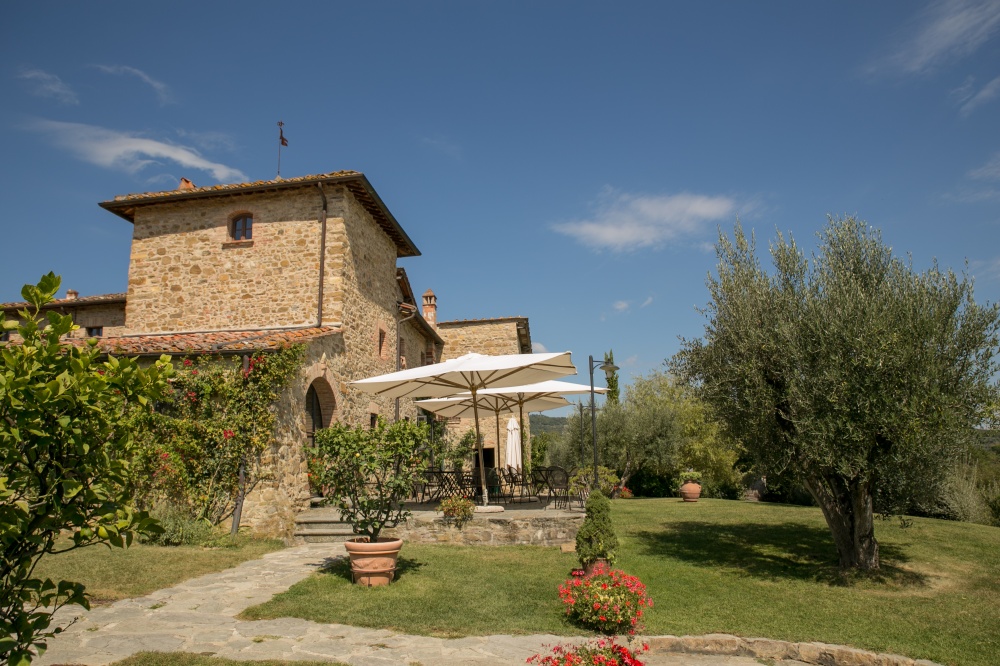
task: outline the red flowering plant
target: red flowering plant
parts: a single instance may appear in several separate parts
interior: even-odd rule
[[[653,600],[647,596],[645,585],[636,577],[619,570],[613,570],[598,562],[590,577],[576,576],[564,582],[559,588],[560,598],[564,604],[566,614],[572,622],[585,628],[609,635],[624,634],[634,634],[643,628],[642,620],[644,609],[653,606]]]
[[[542,666],[643,666],[643,662],[636,656],[650,649],[647,644],[642,644],[633,651],[629,647],[617,643],[612,639],[602,639],[577,646],[568,646],[558,645],[551,647],[551,654],[537,654],[527,658],[527,663]]]

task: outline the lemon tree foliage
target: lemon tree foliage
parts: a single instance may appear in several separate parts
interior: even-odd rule
[[[990,405],[996,405],[996,388],[992,381],[998,344],[998,308],[975,304],[971,281],[935,265],[920,274],[883,244],[879,233],[858,219],[832,219],[821,233],[819,251],[809,261],[793,240],[780,237],[770,247],[774,268],[769,273],[760,264],[753,241],[737,226],[732,239],[722,234],[717,246],[718,274],[708,280],[711,300],[704,312],[708,320],[704,338],[685,341],[672,366],[696,386],[730,436],[742,444],[761,473],[788,471],[804,484],[823,511],[844,568],[878,569],[879,547],[874,534],[873,513],[894,512],[936,492],[950,461],[973,428],[990,418]]]
[[[242,467],[244,492],[248,492],[265,477],[262,457],[273,441],[276,421],[275,406],[283,389],[301,366],[304,346],[296,345],[268,353],[248,352],[246,362],[239,356],[222,357],[207,355],[184,359],[178,363],[170,388],[157,402],[155,410],[135,410],[133,424],[140,445],[136,453],[134,481],[136,496],[143,505],[166,515],[180,512],[216,525],[233,514],[240,488],[240,471]]]
[[[59,631],[50,629],[52,612],[68,604],[89,607],[82,584],[44,579],[34,574],[36,564],[44,554],[57,552],[57,538],[64,530],[72,536],[71,542],[59,541],[59,548],[65,550],[100,544],[125,548],[137,533],[155,529],[155,524],[145,513],[132,509],[128,480],[134,444],[125,414],[135,405],[143,410],[161,396],[173,368],[166,358],[143,370],[134,360],[109,357],[104,361],[94,342],[78,348],[59,340],[77,328],[70,317],[50,310],[41,319],[41,307],[52,300],[59,289],[60,279],[50,272],[36,285],[26,285],[21,292],[29,307],[18,313],[23,323],[6,321],[0,312],[0,325],[4,331],[17,331],[23,341],[0,346],[0,586],[0,663],[25,664],[45,649],[45,639]]]

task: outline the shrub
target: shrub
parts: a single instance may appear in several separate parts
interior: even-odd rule
[[[164,504],[153,508],[151,512],[152,517],[158,521],[163,531],[143,536],[140,540],[144,543],[166,546],[193,545],[204,545],[216,536],[214,527],[208,520],[201,518],[193,518],[186,508],[170,504]]]
[[[318,431],[315,436],[316,447],[309,453],[321,460],[318,483],[329,490],[330,496],[327,501],[336,501],[343,520],[351,523],[355,532],[375,541],[384,527],[393,527],[410,515],[401,502],[411,494],[414,485],[425,469],[425,463],[418,458],[417,451],[428,442],[428,429],[425,424],[403,421],[388,425],[380,418],[374,428],[358,427],[352,428],[339,423]]]
[[[438,509],[443,512],[445,518],[451,520],[459,527],[473,518],[474,512],[474,504],[471,500],[460,497],[449,497],[440,502]]]
[[[611,503],[600,490],[595,490],[590,495],[586,503],[586,514],[585,519],[577,534],[576,541],[576,548],[581,565],[586,566],[600,559],[605,559],[613,565],[619,543],[611,519]]]
[[[590,577],[572,577],[559,586],[560,598],[566,607],[565,611],[570,620],[581,627],[609,635],[634,634],[643,629],[642,619],[645,608],[653,606],[653,600],[647,596],[645,585],[636,577],[627,574],[623,571],[610,569],[599,564]]]
[[[643,666],[644,662],[640,661],[636,656],[649,649],[648,644],[642,644],[633,651],[627,646],[616,643],[614,638],[609,639],[601,639],[577,646],[571,645],[567,646],[559,645],[551,647],[551,654],[537,654],[527,659],[527,663],[542,666]]]
[[[585,466],[577,470],[572,476],[569,481],[569,489],[570,493],[576,495],[587,494],[592,490],[594,477],[593,467],[587,467]],[[598,466],[598,488],[605,496],[610,497],[618,484],[619,478],[615,471],[603,466]]]
[[[132,408],[148,410],[151,402],[161,397],[173,367],[165,357],[143,370],[134,359],[105,358],[93,340],[78,347],[62,339],[77,328],[70,316],[49,309],[42,317],[42,307],[52,301],[60,286],[60,278],[48,272],[37,285],[25,285],[21,293],[30,306],[17,314],[23,323],[8,322],[0,311],[0,333],[17,329],[21,343],[0,343],[0,616],[0,663],[21,666],[45,650],[45,640],[59,630],[49,630],[52,614],[65,605],[89,607],[83,584],[43,579],[36,574],[36,563],[47,554],[98,544],[125,548],[136,534],[158,529],[145,513],[134,510],[128,481],[135,452],[133,433],[123,414]],[[56,538],[64,531],[72,538],[69,544]]]

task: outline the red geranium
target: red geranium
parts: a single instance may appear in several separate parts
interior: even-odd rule
[[[647,596],[645,585],[636,577],[619,570],[611,570],[599,563],[594,569],[594,573],[588,577],[576,577],[566,580],[559,588],[559,595],[566,607],[566,615],[578,625],[606,634],[634,634],[642,629],[643,609],[653,605],[652,599]]]
[[[613,639],[603,639],[578,646],[569,646],[557,645],[552,647],[551,654],[537,654],[527,659],[527,663],[542,666],[643,666],[643,662],[638,659],[637,655],[649,650],[648,644],[641,644],[634,652],[624,645],[618,644]]]

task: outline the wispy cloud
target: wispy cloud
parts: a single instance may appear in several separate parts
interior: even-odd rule
[[[180,129],[175,130],[179,137],[189,140],[202,150],[220,150],[231,152],[236,149],[236,143],[231,135],[223,132],[213,131],[195,131]]]
[[[547,347],[543,344],[534,340],[532,343],[532,351],[535,353],[548,353],[549,351]]]
[[[75,92],[57,76],[39,69],[24,69],[18,74],[18,78],[33,83],[32,93],[41,97],[51,98],[63,104],[78,105],[79,99]]]
[[[629,310],[630,306],[630,302],[625,300],[619,300],[612,304],[613,309],[617,312],[625,312]]]
[[[897,73],[908,75],[918,75],[931,70],[937,66],[969,56],[991,39],[1000,28],[1000,3],[996,0],[940,0],[929,5],[916,16],[902,31],[902,35],[890,52],[870,65],[868,69],[870,74]]]
[[[1000,280],[1000,257],[989,260],[973,260],[969,262],[970,271],[975,275],[991,281]]]
[[[421,137],[420,141],[422,144],[455,160],[461,160],[463,156],[463,149],[461,145],[443,136],[438,135],[431,137]]]
[[[639,307],[644,308],[652,304],[654,300],[654,296],[648,296]]]
[[[959,90],[955,91],[957,97],[959,97],[960,113],[963,117],[968,117],[977,108],[1000,96],[1000,77],[999,75],[976,91],[971,76]]]
[[[660,247],[667,243],[700,233],[708,222],[718,222],[735,216],[741,206],[735,199],[725,196],[713,196],[689,193],[666,195],[646,195],[625,193],[609,189],[602,194],[592,217],[553,225],[555,231],[572,237],[584,244],[598,250],[629,251],[647,247]]]
[[[987,163],[982,166],[972,170],[968,174],[969,177],[977,180],[1000,181],[1000,152],[996,152]]]
[[[147,138],[138,135],[85,124],[45,120],[37,120],[30,122],[27,128],[44,134],[53,144],[68,150],[84,161],[103,167],[119,169],[136,174],[148,166],[168,162],[187,168],[207,172],[219,182],[244,181],[248,180],[243,172],[232,167],[207,160],[192,148]]]
[[[131,76],[138,79],[152,88],[155,92],[161,105],[172,103],[174,100],[171,92],[168,86],[164,83],[153,78],[143,71],[133,67],[122,65],[93,65],[99,70],[112,75],[122,75]]]
[[[623,363],[624,366],[635,366],[638,361],[638,355],[631,355],[624,360]]]

